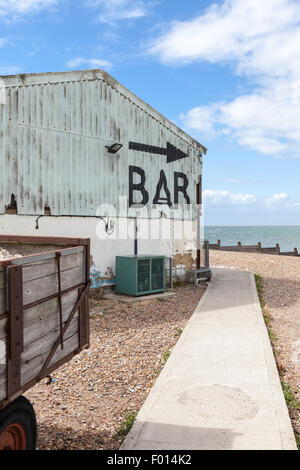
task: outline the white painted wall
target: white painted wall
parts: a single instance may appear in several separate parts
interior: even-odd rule
[[[115,256],[120,255],[134,255],[134,220],[125,218],[111,219],[114,224],[114,231],[112,235],[105,234],[105,224],[103,220],[91,217],[82,218],[78,217],[43,217],[39,219],[39,230],[36,230],[36,216],[0,215],[0,234],[15,235],[67,237],[87,237],[91,239],[92,268],[96,269],[103,277],[108,268],[115,272]],[[169,219],[138,219],[138,254],[152,254],[170,256],[180,252],[193,251],[193,256],[196,256],[196,236],[195,232],[196,226],[195,222],[187,221],[183,222]]]

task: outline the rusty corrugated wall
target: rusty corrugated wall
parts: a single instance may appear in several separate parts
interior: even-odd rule
[[[128,196],[129,177],[128,172],[129,165],[141,167],[146,175],[146,186],[151,204],[156,190],[161,170],[165,173],[170,189],[174,184],[174,172],[182,172],[188,176],[191,202],[196,204],[196,184],[201,173],[201,154],[205,153],[206,149],[113,79],[103,71],[72,72],[2,77],[6,91],[6,104],[0,104],[0,156],[2,173],[0,181],[1,196],[0,212],[4,213],[6,205],[10,203],[11,193],[16,196],[19,215],[44,215],[45,206],[49,206],[52,215],[75,215],[94,216],[100,203],[117,205],[119,196]],[[129,149],[129,141],[165,148],[168,142],[189,156],[167,164],[166,156]],[[123,148],[116,154],[110,154],[105,147],[115,142],[123,143]]]

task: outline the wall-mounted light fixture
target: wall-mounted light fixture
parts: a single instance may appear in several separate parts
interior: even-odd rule
[[[115,154],[116,153],[123,147],[123,145],[119,143],[115,143],[110,146],[106,146],[108,152],[111,153]]]

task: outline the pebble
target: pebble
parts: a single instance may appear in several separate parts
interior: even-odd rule
[[[177,332],[179,328],[183,329],[197,306],[207,285],[201,285],[196,288],[192,286],[180,286],[176,288],[176,302],[171,298],[162,303],[156,300],[134,303],[124,307],[124,303],[112,300],[90,298],[90,349],[82,352],[53,373],[56,382],[49,386],[45,379],[25,394],[34,404],[38,425],[38,438],[37,445],[40,450],[57,450],[61,449],[90,450],[100,449],[109,450],[118,450],[122,440],[118,432],[129,411],[139,411],[150,391],[158,375],[156,371],[161,365],[163,354],[174,346],[179,338]],[[57,433],[64,437],[64,441],[57,439]],[[105,315],[94,314],[100,311],[106,312]]]
[[[210,250],[210,260],[211,266],[226,267],[247,271],[262,276],[263,292],[263,299],[266,305],[268,315],[270,318],[271,327],[276,337],[272,342],[277,352],[276,358],[281,380],[289,384],[295,395],[300,394],[300,369],[299,364],[295,358],[295,351],[292,346],[300,340],[300,257],[293,256],[271,255],[255,253],[245,253],[229,252]],[[292,416],[292,423],[295,431],[300,435],[300,411]]]

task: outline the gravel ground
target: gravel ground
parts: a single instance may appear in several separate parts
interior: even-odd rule
[[[164,353],[172,349],[178,340],[180,334],[196,307],[205,290],[206,285],[196,286],[180,286],[175,289],[176,296],[164,300],[156,299],[129,304],[111,300],[91,299],[91,347],[53,373],[56,382],[48,385],[45,379],[25,394],[32,403],[36,412],[38,424],[38,437],[37,448],[42,450],[75,449],[94,450],[107,449],[114,450],[119,448],[122,440],[118,432],[128,412],[136,412],[141,408],[162,367]]]
[[[241,253],[216,251],[210,250],[210,262],[211,266],[222,266],[236,268],[248,271],[263,277],[263,297],[270,320],[270,324],[275,336],[272,342],[277,354],[276,359],[281,378],[285,382],[290,385],[297,399],[300,400],[300,258],[274,255]],[[296,411],[291,416],[294,429],[300,435],[300,413]]]

